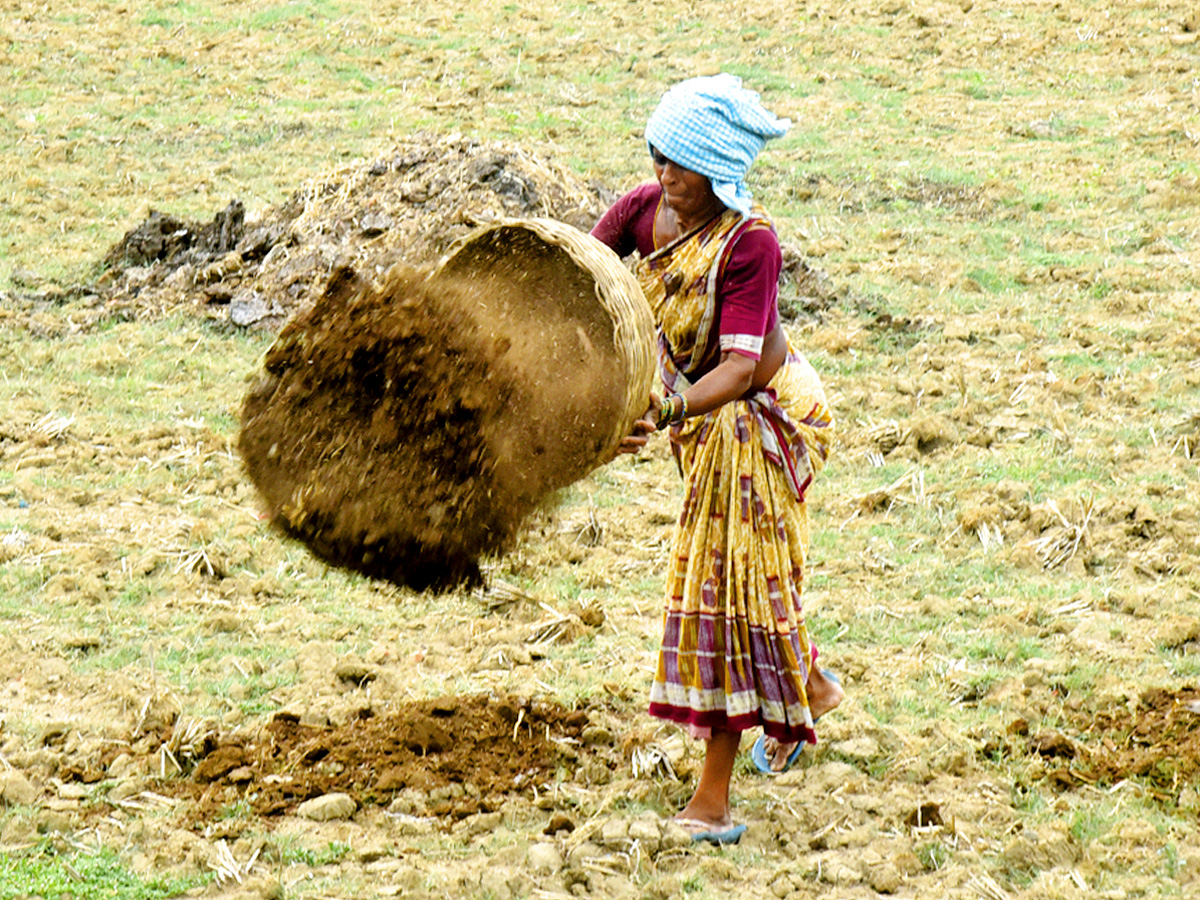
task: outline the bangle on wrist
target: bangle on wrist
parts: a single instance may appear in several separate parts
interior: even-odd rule
[[[660,428],[671,421],[675,415],[674,396],[664,399],[659,411],[657,420],[656,427]]]
[[[677,413],[676,421],[683,421],[688,415],[688,404],[686,398],[683,394],[677,394],[676,396],[680,402],[680,407]]]

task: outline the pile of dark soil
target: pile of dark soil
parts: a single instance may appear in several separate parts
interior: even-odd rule
[[[208,222],[191,221],[156,210],[112,247],[103,259],[107,270],[96,289],[110,311],[133,318],[166,313],[182,307],[241,326],[275,329],[320,298],[334,269],[347,265],[373,278],[387,261],[397,259],[416,267],[432,266],[460,240],[481,225],[507,218],[547,217],[587,232],[618,195],[608,188],[587,182],[558,159],[554,150],[460,136],[415,133],[374,159],[347,164],[301,186],[284,202],[247,217],[242,202],[234,200]],[[785,317],[819,317],[824,310],[851,299],[806,262],[795,245],[785,244],[780,309]]]
[[[154,209],[141,224],[125,234],[121,241],[109,249],[103,261],[106,266],[119,268],[152,266],[158,264],[170,269],[189,264],[206,264],[221,256],[234,250],[243,239],[245,230],[245,210],[241,201],[233,200],[208,223],[196,223]]]
[[[127,233],[105,256],[106,274],[97,287],[111,311],[139,318],[184,307],[242,326],[275,328],[322,296],[332,272],[346,265],[375,278],[383,261],[399,259],[412,266],[432,266],[457,241],[482,224],[510,217],[549,217],[587,231],[616,197],[610,191],[582,180],[548,148],[529,148],[513,142],[487,141],[462,136],[418,133],[396,143],[376,159],[350,163],[303,184],[284,202],[247,218],[237,199],[208,223],[188,221],[157,211]]]
[[[1028,721],[1018,718],[1009,727],[1006,735],[992,738],[983,748],[984,757],[997,755],[1016,758],[1027,754],[1041,759],[1046,780],[1063,790],[1086,785],[1112,786],[1127,780],[1143,784],[1161,798],[1175,798],[1182,787],[1200,785],[1200,688],[1186,687],[1176,691],[1157,688],[1146,690],[1134,705],[1097,711],[1084,708],[1065,712],[1065,728],[1042,729],[1031,735]]]
[[[294,715],[278,714],[254,739],[232,738],[216,741],[186,779],[165,781],[157,790],[198,800],[194,820],[206,824],[240,797],[250,804],[257,815],[271,816],[291,812],[303,801],[332,792],[347,792],[360,804],[388,804],[401,790],[414,789],[428,794],[448,785],[474,786],[458,796],[433,802],[429,814],[458,818],[499,807],[503,797],[551,782],[563,760],[576,757],[580,734],[589,721],[585,712],[520,698],[447,697],[408,705],[394,714],[355,720],[337,727],[306,727]]]

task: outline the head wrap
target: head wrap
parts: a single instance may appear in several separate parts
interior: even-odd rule
[[[784,135],[791,124],[789,120],[778,118],[762,106],[758,94],[741,86],[741,78],[723,72],[719,75],[693,78],[676,84],[665,93],[645,127],[647,143],[678,165],[709,177],[716,195],[726,206],[748,216],[751,196],[744,184],[745,175],[767,139]]]

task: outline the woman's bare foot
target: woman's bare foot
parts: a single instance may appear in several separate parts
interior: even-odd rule
[[[766,736],[763,741],[763,747],[771,772],[781,772],[786,769],[788,762],[798,745],[796,742],[788,743],[781,742],[774,738]]]
[[[725,829],[733,825],[732,819],[728,811],[722,816],[693,812],[690,804],[688,807],[673,817],[673,821],[692,834],[705,831]]]
[[[806,692],[810,713],[814,721],[838,706],[844,698],[845,694],[843,689],[838,681],[819,669],[812,669],[806,687]]]

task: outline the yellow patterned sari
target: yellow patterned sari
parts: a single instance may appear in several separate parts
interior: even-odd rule
[[[664,635],[649,707],[653,715],[687,725],[696,736],[762,726],[767,734],[784,742],[815,741],[805,688],[816,654],[804,622],[801,599],[809,535],[805,491],[827,458],[833,423],[820,380],[808,361],[789,344],[787,359],[766,387],[672,428],[671,441],[684,481],[684,505],[675,531],[667,587]],[[721,263],[744,222],[736,212],[731,211],[649,256],[639,264],[638,277],[658,321],[660,374],[668,392],[683,392],[711,344],[711,331],[717,318],[716,288]],[[762,208],[756,207],[746,228],[772,228]]]

